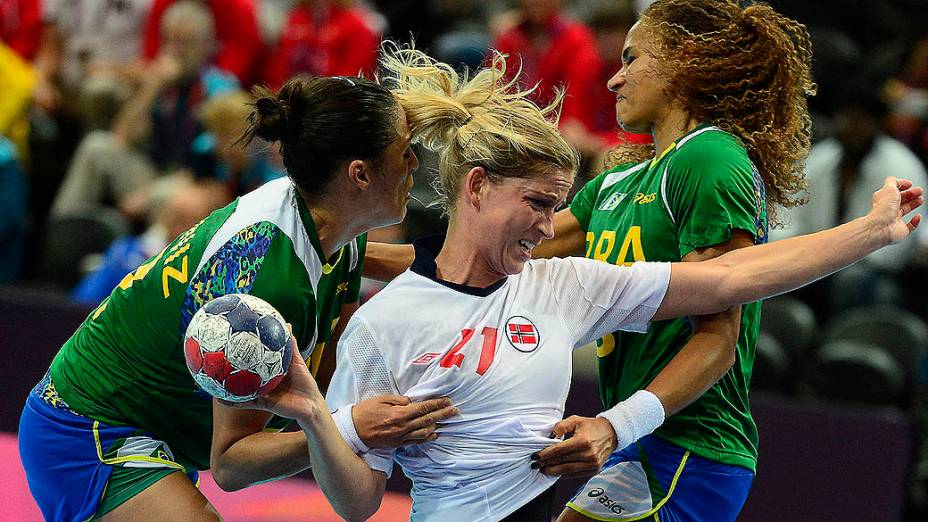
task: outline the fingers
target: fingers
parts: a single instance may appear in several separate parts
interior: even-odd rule
[[[573,433],[577,424],[577,416],[571,416],[555,424],[552,429],[552,433],[555,438],[560,438],[570,433]]]
[[[399,406],[405,406],[411,403],[411,401],[408,397],[400,395],[386,395],[374,398],[379,402],[390,405]]]
[[[910,233],[916,229],[919,225],[922,217],[921,214],[916,214],[910,221],[907,225],[908,228]]]
[[[435,424],[413,431],[403,438],[402,443],[404,445],[418,444],[419,443],[433,441],[438,438],[438,433],[436,433],[437,426]]]
[[[411,420],[407,425],[407,430],[416,430],[435,425],[439,422],[446,419],[459,415],[459,409],[450,405],[439,410],[431,412]]]
[[[559,476],[571,478],[588,478],[598,473],[599,468],[591,465],[586,462],[571,462],[549,467],[542,468],[541,472],[548,476]]]
[[[554,444],[532,455],[533,460],[537,460],[541,466],[546,465],[563,456],[583,450],[584,443],[578,439],[568,439]]]
[[[886,185],[892,186],[893,185],[901,191],[903,191],[911,187],[913,184],[910,180],[906,179],[902,179],[893,177],[889,177],[886,181]]]
[[[221,405],[237,409],[244,409],[259,410],[263,409],[263,401],[259,401],[259,399],[243,402],[234,402],[228,401],[221,399],[216,398],[215,400]]]
[[[440,410],[451,406],[451,399],[444,397],[441,398],[431,399],[410,404],[404,413],[404,417],[406,420],[410,420],[427,415],[432,412]]]
[[[917,197],[908,201],[904,201],[900,206],[901,215],[905,215],[911,212],[919,207],[924,203],[924,199],[920,197]]]

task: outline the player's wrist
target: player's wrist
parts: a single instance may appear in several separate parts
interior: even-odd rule
[[[616,449],[621,450],[657,429],[665,421],[665,410],[659,398],[651,392],[646,390],[639,390],[629,398],[610,409],[596,415],[609,421],[615,431],[616,439]]]
[[[358,434],[353,418],[353,411],[354,405],[350,404],[332,413],[332,417],[335,422],[339,432],[347,443],[356,454],[362,454],[371,450],[363,441]]]
[[[304,430],[317,428],[321,423],[323,415],[329,414],[325,407],[320,407],[314,401],[307,399],[298,409],[298,411],[291,415]]]

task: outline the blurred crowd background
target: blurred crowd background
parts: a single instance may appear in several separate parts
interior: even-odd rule
[[[257,84],[277,87],[293,74],[373,76],[381,39],[409,42],[456,67],[480,67],[490,47],[503,51],[537,88],[538,101],[549,99],[558,85],[567,89],[560,129],[583,154],[583,170],[576,187],[602,170],[605,152],[622,142],[647,143],[651,137],[623,133],[615,123],[614,97],[604,85],[619,68],[624,36],[647,0],[340,0],[0,0],[0,284],[3,292],[36,291],[59,293],[88,306],[100,302],[125,274],[214,209],[284,173],[276,149],[263,143],[233,146],[246,126],[248,90]],[[806,166],[809,204],[784,213],[784,226],[770,233],[773,239],[819,230],[865,213],[884,175],[895,175],[928,185],[928,0],[770,1],[776,9],[806,24],[812,37],[818,95],[810,100],[816,139]],[[753,387],[788,396],[898,408],[914,419],[911,512],[928,514],[928,445],[924,444],[928,415],[928,284],[928,226],[917,237],[794,294],[771,300],[764,306],[764,328],[759,344]],[[402,242],[443,230],[440,212],[414,202],[406,223],[371,233],[374,240]],[[422,150],[414,195],[424,203],[432,202],[435,158]],[[379,286],[372,281],[364,291],[371,295]],[[596,372],[580,364],[577,372]]]

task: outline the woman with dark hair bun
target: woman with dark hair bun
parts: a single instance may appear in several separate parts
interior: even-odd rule
[[[277,92],[259,91],[244,140],[279,141],[288,177],[273,180],[207,217],[127,276],[92,313],[58,353],[45,376],[29,395],[19,428],[20,451],[31,491],[47,520],[86,520],[92,518],[174,520],[212,520],[220,517],[195,486],[197,471],[213,467],[213,477],[227,490],[292,474],[309,466],[309,454],[302,433],[271,433],[266,428],[281,428],[286,424],[261,412],[236,410],[217,404],[196,386],[184,363],[183,338],[192,315],[209,300],[228,293],[248,293],[266,299],[288,320],[301,355],[320,382],[326,383],[334,370],[334,349],[324,349],[337,335],[337,323],[356,309],[367,230],[402,221],[418,161],[410,146],[411,133],[403,110],[388,89],[362,78],[293,78]],[[446,398],[412,404],[403,396],[386,396],[360,402],[351,409],[358,437],[371,447],[390,447],[433,437],[435,422],[455,413]]]

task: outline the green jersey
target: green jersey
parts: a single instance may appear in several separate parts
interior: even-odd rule
[[[679,261],[693,250],[727,242],[735,229],[751,232],[757,244],[767,240],[767,227],[764,185],[739,139],[715,127],[702,125],[678,140],[655,159],[636,165],[619,166],[596,177],[578,192],[570,209],[586,232],[586,257],[625,266],[637,261]],[[748,392],[760,319],[760,302],[744,305],[734,366],[713,386],[689,407],[668,418],[655,434],[694,453],[716,461],[756,469],[757,430],[750,413]],[[647,386],[692,337],[692,326],[686,318],[652,323],[647,334],[616,332],[597,341],[600,373],[600,394],[607,409]]]
[[[322,352],[345,303],[357,301],[360,290],[361,264],[367,237],[356,238],[325,263],[317,233],[310,214],[288,177],[270,182],[207,217],[124,278],[108,298],[96,308],[57,354],[50,368],[52,381],[67,404],[76,412],[106,424],[134,426],[169,444],[178,463],[190,468],[208,468],[212,426],[212,398],[197,388],[186,367],[182,347],[185,330],[194,313],[209,300],[228,293],[248,293],[262,298],[274,306],[293,327],[293,333],[313,373],[319,368]],[[280,418],[271,422],[280,427]]]

